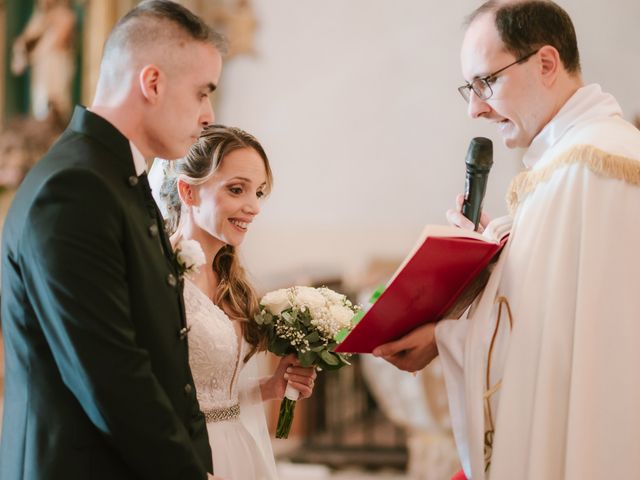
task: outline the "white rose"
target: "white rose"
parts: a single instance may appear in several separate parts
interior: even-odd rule
[[[329,312],[332,319],[332,323],[337,327],[336,330],[338,330],[344,327],[349,327],[352,319],[354,315],[353,311],[346,307],[341,305],[333,305],[329,307]]]
[[[299,308],[303,306],[309,308],[312,312],[322,308],[326,305],[326,300],[324,296],[314,288],[310,287],[295,287],[294,292],[295,292],[294,301],[295,305]]]
[[[204,253],[199,242],[195,240],[182,240],[177,247],[177,260],[184,268],[186,273],[194,271],[197,272],[199,267],[205,264],[206,260]]]
[[[345,296],[325,287],[318,289],[327,299],[331,303],[343,305],[346,300]]]
[[[275,290],[264,295],[260,302],[264,306],[267,311],[273,315],[280,315],[282,311],[291,306],[288,293],[286,289]]]

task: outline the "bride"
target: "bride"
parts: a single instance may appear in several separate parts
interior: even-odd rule
[[[205,129],[186,157],[175,162],[163,162],[165,173],[159,196],[167,215],[174,249],[184,240],[194,240],[200,243],[207,263],[184,278],[184,294],[188,331],[189,358],[200,406],[206,418],[215,474],[227,480],[277,480],[275,464],[261,402],[271,399],[282,399],[288,382],[305,398],[311,395],[316,375],[314,369],[300,367],[294,355],[281,358],[273,376],[259,379],[255,376],[254,353],[265,350],[266,340],[252,320],[258,309],[257,297],[240,264],[236,249],[242,243],[252,221],[259,212],[262,199],[270,192],[272,176],[267,157],[262,147],[254,137],[239,129],[215,125]]]

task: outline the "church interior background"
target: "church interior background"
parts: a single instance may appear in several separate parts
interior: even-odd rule
[[[238,126],[258,136],[274,164],[275,190],[242,250],[245,263],[261,292],[296,284],[325,285],[349,295],[355,301],[365,304],[371,292],[389,278],[426,223],[445,223],[444,213],[463,186],[463,159],[469,139],[480,134],[494,139],[497,159],[484,208],[496,216],[506,212],[502,196],[511,177],[520,170],[520,152],[507,152],[490,126],[471,122],[455,89],[461,81],[458,63],[462,18],[480,2],[467,0],[439,6],[437,14],[424,0],[407,0],[400,3],[384,0],[316,1],[284,0],[185,0],[181,1],[223,32],[230,42],[219,90],[213,101],[218,122]],[[437,361],[413,377],[367,355],[354,357],[354,367],[320,374],[313,397],[301,403],[290,439],[273,441],[282,479],[375,478],[423,480],[447,479],[459,468],[451,435],[444,388]],[[135,4],[136,0],[6,0],[0,2],[0,160],[0,223],[22,178],[63,129],[74,103],[89,104],[95,87],[102,45],[114,22]],[[586,81],[597,81],[618,98],[629,119],[640,113],[640,50],[635,22],[640,16],[640,4],[634,0],[618,0],[609,6],[569,0],[559,2],[575,19]],[[278,404],[266,406],[273,428]],[[615,21],[601,25],[603,15],[615,16]],[[273,360],[265,356],[263,366],[268,371]],[[3,386],[0,360],[0,394]]]

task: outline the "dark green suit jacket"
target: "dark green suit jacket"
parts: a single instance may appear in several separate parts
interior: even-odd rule
[[[199,409],[188,363],[187,339],[184,333],[185,317],[181,286],[171,250],[156,213],[157,209],[135,171],[129,142],[113,125],[96,115],[78,106],[67,130],[47,154],[28,174],[18,191],[4,225],[2,248],[2,325],[5,344],[5,402],[0,457],[0,480],[176,479],[206,479],[206,470],[212,471],[210,451],[204,418]]]

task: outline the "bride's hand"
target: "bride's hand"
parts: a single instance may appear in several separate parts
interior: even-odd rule
[[[274,374],[268,378],[263,387],[263,399],[283,399],[288,382],[294,388],[300,392],[300,398],[307,398],[311,396],[317,375],[314,367],[301,367],[294,353],[281,358]]]

